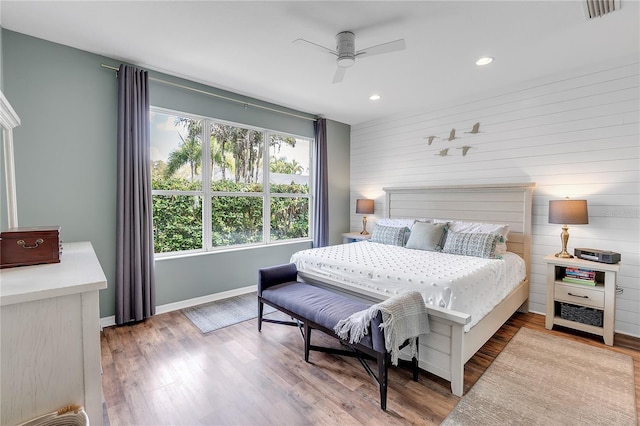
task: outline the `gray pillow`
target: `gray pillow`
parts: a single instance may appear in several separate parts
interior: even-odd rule
[[[444,253],[472,256],[484,258],[502,258],[496,254],[496,246],[501,237],[500,235],[488,233],[461,233],[449,232],[443,250]]]
[[[405,233],[408,228],[404,227],[393,227],[378,225],[376,225],[373,230],[370,241],[373,242],[391,245],[404,246],[404,240]]]
[[[434,223],[416,222],[413,226],[408,240],[406,246],[406,248],[431,251],[441,251],[440,243],[447,223]]]

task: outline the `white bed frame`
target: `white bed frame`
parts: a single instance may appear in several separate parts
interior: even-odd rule
[[[535,183],[517,184],[472,185],[383,188],[386,193],[386,216],[392,218],[437,218],[490,223],[508,223],[510,227],[507,245],[509,250],[521,256],[526,263],[527,277],[505,299],[468,331],[464,331],[465,325],[471,321],[471,316],[460,312],[428,306],[431,333],[420,336],[419,363],[421,368],[451,382],[451,390],[454,395],[462,396],[464,385],[464,365],[507,320],[516,310],[528,312],[531,229],[532,195]],[[371,293],[362,293],[337,281],[332,281],[318,275],[300,272],[299,277],[307,282],[336,290],[370,300],[379,301],[381,296]]]

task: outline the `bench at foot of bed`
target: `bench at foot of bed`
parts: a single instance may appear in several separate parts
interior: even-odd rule
[[[385,348],[384,332],[379,327],[383,317],[380,312],[372,319],[367,333],[359,343],[353,343],[340,339],[334,331],[334,327],[339,321],[348,317],[353,313],[368,309],[370,305],[327,290],[297,281],[297,269],[294,263],[259,269],[258,280],[258,330],[261,331],[263,322],[291,325],[301,327],[304,341],[304,359],[309,363],[309,351],[317,351],[359,358],[361,364],[378,385],[380,392],[380,407],[386,411],[388,372],[391,357]],[[314,328],[338,339],[350,350],[343,350],[311,345],[311,332]],[[262,317],[264,304],[274,307],[297,321],[281,321]],[[410,363],[413,374],[413,380],[417,381],[419,369],[415,356]],[[377,376],[363,359],[374,359],[377,363]]]

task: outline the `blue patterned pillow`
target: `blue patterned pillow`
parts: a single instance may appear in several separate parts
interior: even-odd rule
[[[484,258],[502,258],[496,255],[496,246],[502,236],[497,234],[485,233],[461,233],[449,232],[443,250],[444,253],[472,256]]]
[[[405,238],[405,232],[409,229],[405,227],[393,227],[378,225],[376,225],[373,230],[372,235],[370,241],[373,242],[391,245],[404,246]]]

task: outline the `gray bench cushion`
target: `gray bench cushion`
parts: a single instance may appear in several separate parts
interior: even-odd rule
[[[270,287],[262,292],[262,298],[313,322],[332,330],[339,321],[348,317],[354,313],[369,308],[369,304],[351,299],[347,297],[321,288],[298,282],[288,282]],[[363,346],[371,347],[370,335],[366,335],[360,342]]]

